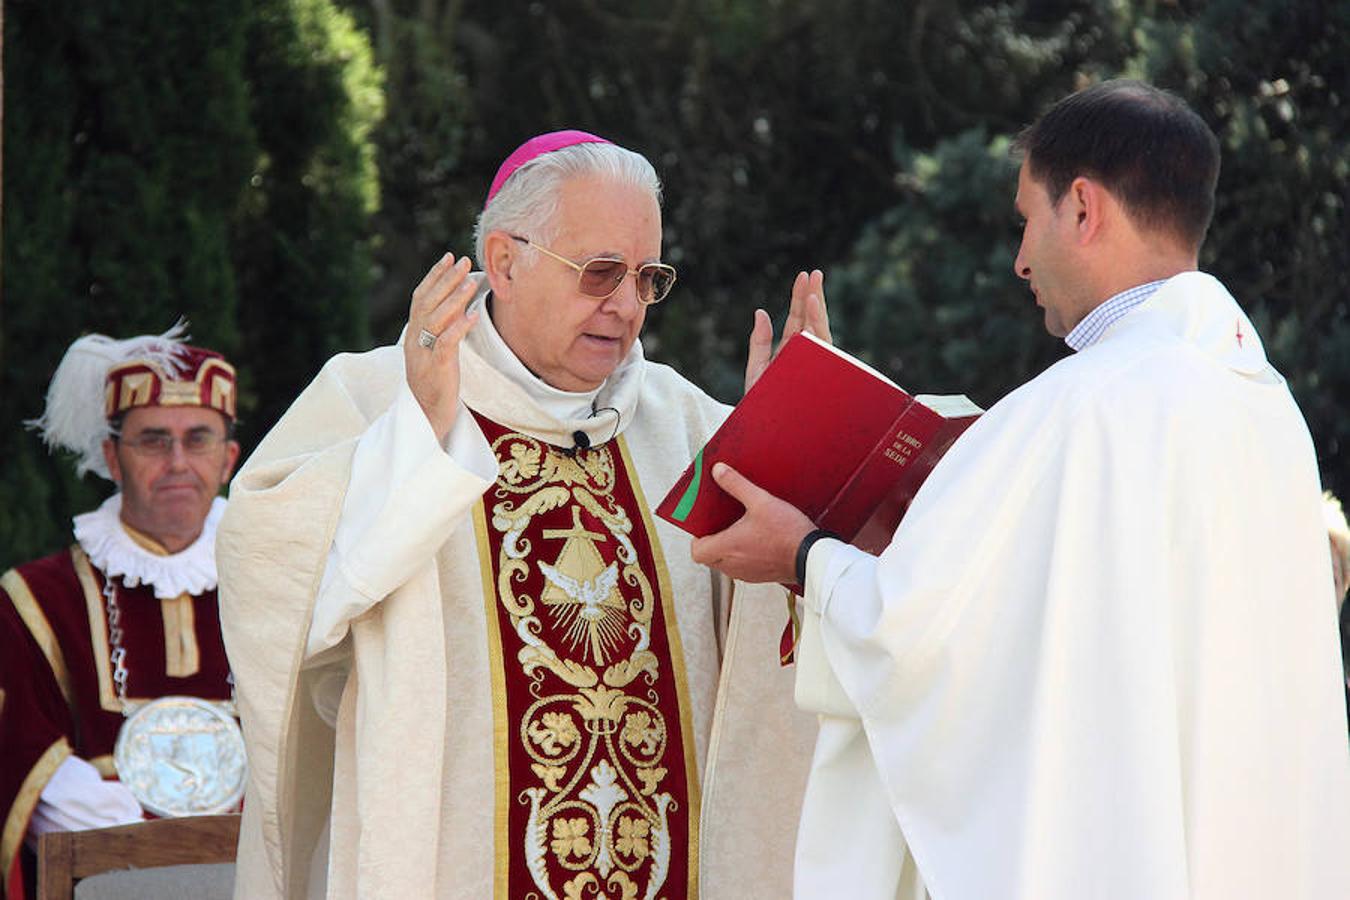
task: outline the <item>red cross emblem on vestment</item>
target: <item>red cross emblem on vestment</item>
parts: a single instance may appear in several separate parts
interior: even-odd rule
[[[1235,324],[1235,337],[1240,349],[1242,346],[1243,336],[1241,328],[1240,319]]]

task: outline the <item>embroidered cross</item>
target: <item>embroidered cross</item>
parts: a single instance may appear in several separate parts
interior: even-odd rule
[[[1235,323],[1235,336],[1240,349],[1242,346],[1243,336],[1240,325],[1240,320]]]

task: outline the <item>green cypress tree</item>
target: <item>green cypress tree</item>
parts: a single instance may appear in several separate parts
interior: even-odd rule
[[[342,350],[364,350],[370,344],[366,300],[373,277],[370,247],[370,218],[378,203],[378,182],[371,131],[383,112],[382,83],[365,34],[330,0],[254,0],[244,64],[258,149],[235,222],[234,269],[238,276],[242,426],[246,447],[265,433],[330,355]]]
[[[196,336],[231,349],[234,345],[234,277],[229,260],[228,225],[253,156],[240,69],[243,28],[232,1],[174,3],[130,0],[116,4],[10,2],[5,22],[7,58],[4,268],[6,309],[0,419],[0,562],[8,563],[55,549],[69,540],[69,515],[93,504],[104,489],[92,480],[77,482],[66,464],[48,457],[35,436],[20,429],[19,421],[41,413],[46,383],[65,346],[84,331],[126,334],[164,330],[180,315],[190,316]]]
[[[331,351],[363,344],[366,326],[362,301],[370,279],[366,224],[375,201],[372,149],[366,136],[380,110],[380,85],[364,38],[328,0],[127,0],[115,4],[18,0],[6,4],[5,159],[3,259],[5,314],[0,329],[0,567],[49,552],[70,541],[69,516],[92,507],[109,488],[92,478],[77,482],[67,461],[50,457],[20,422],[41,413],[47,380],[68,343],[91,330],[118,336],[160,331],[186,315],[195,341],[223,350],[241,369],[241,414],[255,435],[267,426]]]

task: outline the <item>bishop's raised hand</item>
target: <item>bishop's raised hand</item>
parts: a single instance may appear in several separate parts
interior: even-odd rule
[[[745,391],[750,390],[785,342],[800,331],[807,330],[824,341],[832,342],[823,286],[823,273],[818,270],[798,272],[792,288],[789,310],[781,338],[775,347],[772,323],[767,312],[760,308],[755,311],[753,328],[750,336],[745,375]]]
[[[477,289],[476,279],[470,277],[471,261],[467,256],[456,260],[452,253],[446,253],[428,272],[413,292],[403,346],[407,381],[414,396],[428,418],[438,439],[443,442],[453,425],[458,406],[460,380],[459,349],[461,342],[477,321],[478,313],[466,311]]]

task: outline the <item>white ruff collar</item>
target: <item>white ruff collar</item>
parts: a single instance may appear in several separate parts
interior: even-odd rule
[[[128,588],[144,584],[151,586],[158,599],[174,598],[183,593],[198,595],[216,587],[215,537],[218,523],[225,510],[226,501],[219,497],[215,498],[198,538],[183,551],[165,556],[154,554],[136,543],[123,527],[120,518],[122,499],[120,492],[110,497],[96,510],[76,516],[73,521],[75,537],[94,565],[108,577],[121,577]]]

